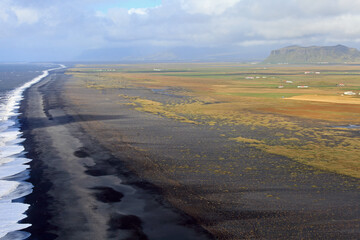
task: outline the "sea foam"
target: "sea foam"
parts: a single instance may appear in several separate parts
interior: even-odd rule
[[[61,67],[46,70],[40,75],[19,87],[9,92],[1,99],[0,108],[0,240],[15,239],[24,239],[29,237],[29,233],[18,231],[30,227],[30,224],[23,224],[18,222],[26,217],[25,213],[29,205],[15,200],[23,197],[31,193],[33,187],[31,183],[24,181],[29,177],[28,165],[25,164],[32,160],[25,157],[24,147],[20,144],[25,140],[21,137],[20,126],[17,117],[19,114],[20,103],[23,98],[23,94],[26,89],[48,76],[50,71],[65,68],[64,64],[59,66]]]

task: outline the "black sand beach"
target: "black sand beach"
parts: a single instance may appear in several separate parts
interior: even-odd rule
[[[27,230],[32,234],[31,239],[210,239],[214,236],[218,239],[357,239],[360,235],[360,192],[358,179],[318,170],[279,156],[265,153],[257,149],[223,138],[223,134],[231,134],[227,128],[214,129],[208,126],[185,123],[134,110],[119,94],[124,94],[125,89],[116,89],[101,91],[84,87],[68,75],[57,72],[29,89],[22,104],[22,114],[23,132],[27,139],[25,143],[28,156],[34,159],[31,165],[31,182],[35,185],[34,192],[25,199],[32,205],[25,221],[34,225]],[[129,94],[151,96],[154,92],[138,89]]]
[[[33,224],[28,230],[32,235],[29,239],[178,239],[213,239],[208,233],[196,224],[194,219],[175,209],[162,199],[157,188],[126,170],[121,159],[114,157],[111,152],[105,149],[94,139],[88,136],[81,128],[78,123],[80,116],[71,116],[64,112],[66,104],[62,97],[64,75],[60,71],[30,88],[26,93],[26,99],[22,104],[22,121],[24,134],[27,139],[25,144],[28,156],[34,159],[31,165],[31,181],[34,185],[34,192],[26,198],[26,202],[30,203],[31,207],[28,212],[28,218],[24,221]],[[117,115],[99,116],[88,115],[84,121],[94,121],[90,118],[101,120],[118,119]]]

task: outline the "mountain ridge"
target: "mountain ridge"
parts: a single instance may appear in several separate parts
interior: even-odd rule
[[[306,63],[335,63],[356,62],[360,62],[360,51],[355,48],[350,48],[340,44],[335,46],[316,46],[304,47],[296,45],[286,47],[271,51],[270,56],[264,60],[264,63],[276,64],[283,63],[297,64]]]

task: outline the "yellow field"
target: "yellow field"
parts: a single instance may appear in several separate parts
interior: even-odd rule
[[[79,66],[68,71],[73,76],[83,81],[86,87],[100,89],[129,89],[142,88],[161,91],[178,96],[184,96],[192,101],[173,102],[169,97],[169,101],[161,102],[141,96],[132,97],[122,94],[118,98],[125,98],[133,105],[135,110],[143,111],[191,124],[207,124],[215,127],[225,125],[235,127],[239,125],[248,126],[250,131],[254,132],[254,138],[246,138],[239,133],[239,137],[230,139],[257,147],[271,153],[283,155],[303,163],[322,169],[333,171],[355,177],[360,177],[360,142],[359,129],[338,128],[332,127],[351,124],[360,126],[360,66],[267,66],[232,64],[198,64],[191,64],[104,65],[90,66]],[[256,133],[265,128],[270,130],[261,137]],[[354,91],[356,96],[342,96],[347,91]],[[298,88],[298,86],[308,86],[308,88]]]
[[[288,98],[286,99],[295,100],[309,101],[318,102],[335,103],[340,104],[360,104],[360,98],[357,98],[345,96],[332,96],[312,95],[303,95],[301,96],[296,96]]]

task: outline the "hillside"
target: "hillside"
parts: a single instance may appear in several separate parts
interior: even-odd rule
[[[345,46],[341,45],[335,46],[326,46],[322,47],[318,46],[305,47],[295,46],[291,46],[272,51],[269,57],[265,59],[264,63],[270,63],[274,64],[283,63],[333,63],[356,62],[360,62],[360,51],[354,48],[349,48]]]

